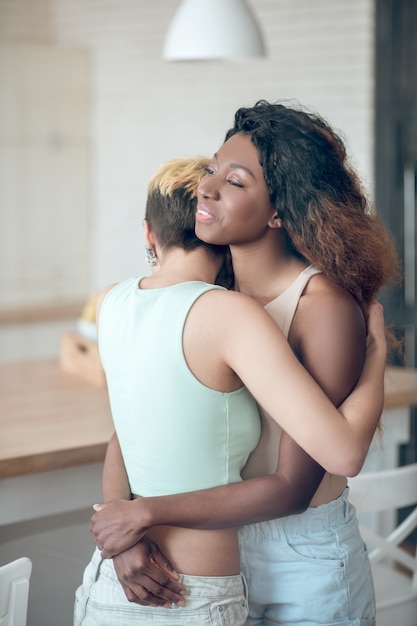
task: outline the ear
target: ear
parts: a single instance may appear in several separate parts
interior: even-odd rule
[[[277,212],[275,212],[268,222],[268,227],[273,229],[282,228],[283,228],[283,223]]]
[[[145,218],[143,222],[144,228],[144,235],[146,247],[151,248],[155,248],[155,237],[154,233],[146,219]]]

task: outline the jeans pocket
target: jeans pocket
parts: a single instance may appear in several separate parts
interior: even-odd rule
[[[329,569],[339,570],[343,570],[345,563],[345,556],[343,552],[339,547],[337,539],[334,534],[328,533],[318,535],[314,535],[310,537],[299,536],[285,542],[285,548],[290,557],[297,561],[319,566],[323,566]]]
[[[217,619],[214,623],[220,626],[244,626],[248,615],[248,607],[247,602],[243,599],[238,600],[232,600],[226,603],[213,607],[213,613],[215,612],[217,616]]]

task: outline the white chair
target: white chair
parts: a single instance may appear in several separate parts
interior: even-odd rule
[[[349,478],[350,499],[357,509],[362,536],[368,548],[375,585],[378,626],[417,626],[417,556],[414,549],[414,555],[399,546],[417,526],[417,462],[406,466],[387,470],[365,471],[354,478]],[[384,514],[384,512],[394,512],[403,507],[411,506],[415,505],[407,517],[390,531],[383,533],[375,531],[374,526],[378,528],[384,524],[367,524],[367,518],[372,518],[372,514]],[[372,521],[378,520],[376,515]]]
[[[29,589],[29,584],[32,568],[32,562],[28,557],[23,557],[0,567],[0,626],[26,626]]]

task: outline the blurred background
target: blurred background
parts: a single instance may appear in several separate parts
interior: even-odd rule
[[[162,47],[170,23],[180,3],[174,0],[0,0],[0,313],[4,313],[80,302],[88,292],[145,269],[141,225],[148,178],[163,160],[178,155],[212,154],[222,141],[236,109],[262,98],[296,100],[319,112],[344,134],[352,157],[388,225],[394,231],[407,271],[407,282],[392,311],[403,324],[415,320],[415,172],[417,143],[416,118],[416,2],[412,0],[249,0],[264,37],[267,57],[232,61],[163,62]],[[415,337],[408,336],[408,361],[415,362]]]
[[[404,270],[404,284],[383,297],[387,321],[399,325],[406,352],[406,366],[416,366],[416,252],[417,74],[417,1],[409,0],[248,0],[263,37],[267,56],[234,60],[167,62],[162,59],[163,43],[180,2],[175,0],[0,0],[0,361],[55,353],[64,318],[75,317],[89,293],[133,274],[147,272],[143,251],[142,227],[147,181],[161,162],[174,156],[211,155],[221,143],[238,106],[252,105],[258,99],[297,101],[323,115],[346,138],[349,154],[397,243]]]
[[[80,303],[88,293],[134,273],[146,271],[143,252],[142,221],[148,179],[161,162],[174,156],[211,155],[220,144],[238,106],[252,105],[258,98],[296,100],[320,113],[344,135],[353,160],[385,220],[394,233],[406,271],[406,284],[392,298],[386,315],[411,326],[415,319],[415,193],[417,81],[416,0],[253,0],[248,2],[263,33],[267,56],[236,61],[165,62],[161,55],[167,30],[180,2],[173,0],[0,0],[0,315],[7,320],[27,312]],[[407,363],[415,364],[415,331],[407,330]]]
[[[163,61],[161,49],[180,0],[0,0],[0,359],[1,363],[57,356],[62,332],[74,326],[88,295],[129,276],[149,273],[144,256],[142,229],[147,181],[164,160],[177,156],[210,155],[219,147],[238,107],[253,104],[259,99],[296,101],[320,113],[344,136],[350,155],[382,217],[394,235],[404,270],[404,283],[383,297],[387,321],[400,325],[407,367],[416,367],[416,256],[417,72],[417,0],[247,0],[264,37],[266,56],[241,60]],[[416,461],[416,416],[413,412],[409,443],[401,448],[402,462]],[[85,515],[80,519],[85,532]]]

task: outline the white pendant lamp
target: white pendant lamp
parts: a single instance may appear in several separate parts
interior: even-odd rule
[[[170,26],[166,37],[163,52],[163,59],[167,61],[174,61],[224,59],[265,56],[265,48],[259,27],[245,0],[182,0]]]

